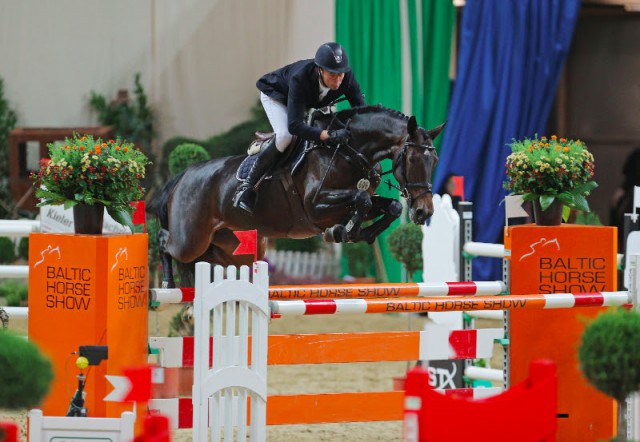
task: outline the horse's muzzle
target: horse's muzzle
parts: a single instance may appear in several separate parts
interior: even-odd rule
[[[434,212],[433,208],[429,208],[423,207],[425,208],[419,208],[410,210],[410,217],[413,223],[420,225],[424,224],[428,218],[432,216]]]

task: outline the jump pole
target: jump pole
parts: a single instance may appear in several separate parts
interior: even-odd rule
[[[273,286],[269,288],[269,300],[294,300],[321,298],[363,298],[367,299],[376,298],[422,297],[443,296],[484,296],[497,295],[506,291],[506,285],[501,281],[471,281],[467,282],[430,282],[408,283],[358,284],[333,284],[294,286]],[[157,303],[171,303],[194,302],[194,288],[175,288],[169,289],[153,288],[149,290],[151,301]]]
[[[299,315],[306,315],[370,313],[396,313],[401,312],[408,313],[454,311],[499,310],[530,309],[561,309],[583,307],[603,307],[627,305],[632,303],[632,294],[626,290],[617,292],[580,293],[572,294],[541,294],[475,297],[471,298],[448,298],[444,297],[419,299],[411,298],[381,299],[318,299],[286,301],[269,301],[270,308],[273,314],[290,316]]]

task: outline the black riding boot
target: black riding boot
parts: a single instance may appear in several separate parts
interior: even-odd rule
[[[275,136],[262,145],[261,149],[247,176],[236,192],[233,203],[234,207],[238,207],[252,214],[253,212],[256,200],[256,193],[254,187],[267,170],[273,165],[281,153],[277,149],[275,143]]]

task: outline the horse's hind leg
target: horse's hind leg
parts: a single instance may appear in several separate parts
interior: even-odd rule
[[[173,274],[173,262],[172,257],[166,250],[167,243],[169,238],[169,233],[167,229],[160,228],[157,235],[158,242],[160,259],[162,267],[162,288],[175,288],[175,284]]]

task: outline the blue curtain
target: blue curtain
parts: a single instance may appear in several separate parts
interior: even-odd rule
[[[465,176],[465,198],[474,203],[474,241],[494,243],[501,242],[504,223],[504,198],[507,192],[501,187],[505,177],[504,163],[510,150],[507,145],[513,138],[532,137],[537,133],[543,136],[563,65],[567,56],[580,6],[580,0],[468,0],[462,12],[457,77],[454,85],[447,128],[443,141],[434,187],[438,189],[448,173]],[[501,279],[501,261],[487,258],[476,258],[474,262],[474,280]]]

